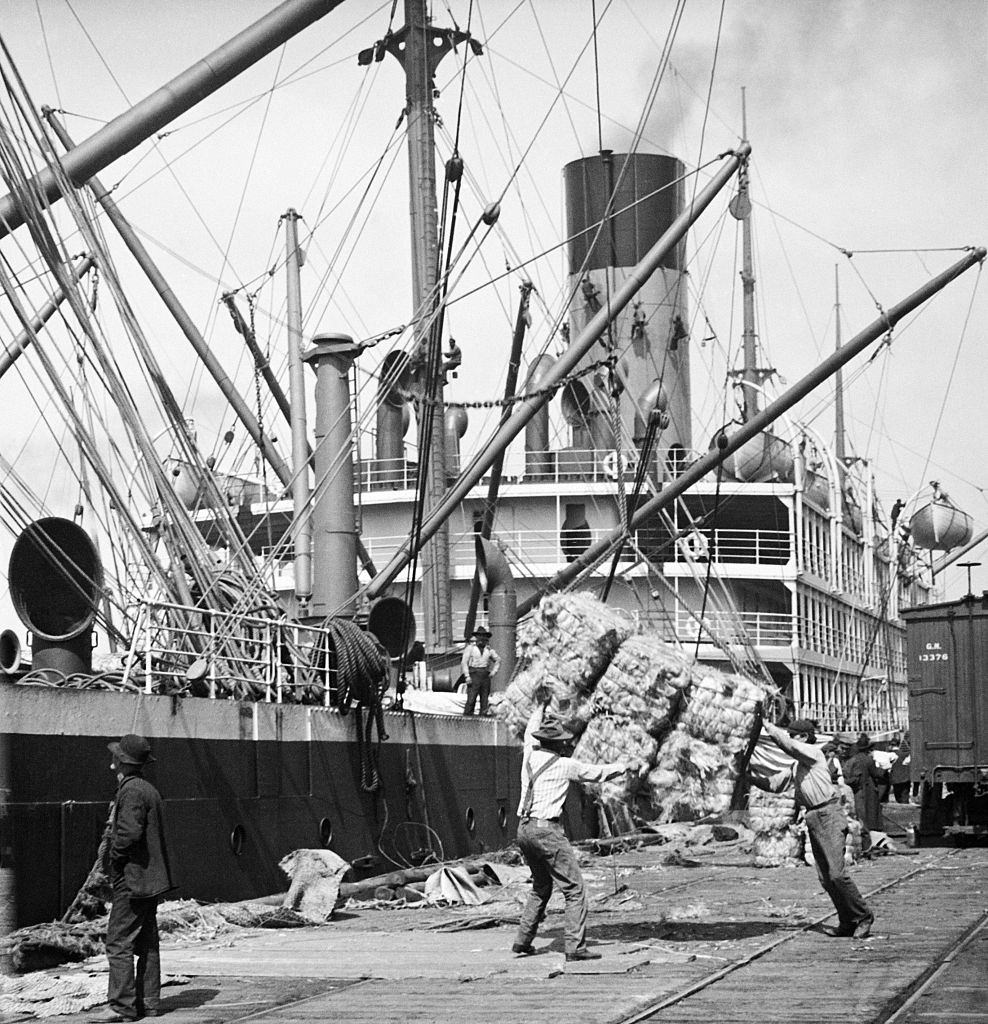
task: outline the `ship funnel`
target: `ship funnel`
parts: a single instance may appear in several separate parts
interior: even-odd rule
[[[537,480],[552,475],[552,455],[550,449],[548,404],[543,404],[528,422],[525,428],[525,467],[526,477]],[[546,355],[541,355],[530,364],[525,385],[525,392],[530,393],[539,389],[542,380],[554,364],[555,360]]]
[[[504,690],[514,670],[516,646],[517,604],[514,580],[506,558],[497,544],[476,533],[475,537],[476,557],[482,588],[489,596],[489,627],[492,634],[491,645],[501,659],[500,669],[492,685],[495,690]]]
[[[0,671],[7,675],[17,673],[21,667],[21,646],[19,638],[16,632],[10,629],[5,629],[0,634]]]
[[[377,460],[375,479],[376,484],[400,485],[404,478],[404,437],[410,422],[410,414],[405,396],[410,380],[407,354],[397,351],[392,351],[386,355],[382,363],[379,377],[375,451]]]
[[[52,668],[67,675],[91,672],[92,660],[91,630],[103,581],[103,572],[96,547],[86,531],[70,520],[49,516],[31,523],[16,540],[10,555],[8,578],[11,599],[18,616],[32,634],[32,665],[34,670]]]
[[[416,638],[416,620],[411,607],[403,600],[397,597],[385,597],[376,602],[370,610],[367,627],[368,631],[378,639],[392,658],[400,657],[408,652]]]

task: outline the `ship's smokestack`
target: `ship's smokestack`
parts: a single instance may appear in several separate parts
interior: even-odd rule
[[[590,319],[628,278],[631,270],[684,209],[683,164],[675,158],[653,154],[605,154],[570,162],[564,167],[570,284],[574,297],[570,311],[570,335],[576,337]],[[590,442],[598,449],[613,445],[613,432],[607,414],[615,376],[623,393],[620,401],[622,436],[634,437],[636,422],[648,419],[654,400],[653,386],[657,381],[666,397],[667,426],[660,431],[655,444],[668,468],[679,460],[679,451],[691,449],[688,322],[684,268],[684,247],[681,243],[641,287],[637,295],[615,323],[605,349],[613,343],[614,373],[601,372],[582,378],[588,392],[584,401]],[[582,365],[602,359],[607,353],[597,346]]]
[[[332,613],[345,617],[354,615],[357,586],[357,555],[349,383],[350,371],[359,349],[348,335],[325,333],[313,337],[313,347],[301,357],[313,366],[316,374],[315,485],[313,496],[313,574],[310,613],[314,618],[323,618]]]
[[[501,658],[500,668],[492,684],[494,690],[504,690],[513,673],[516,655],[516,591],[512,574],[506,559],[497,544],[476,534],[475,538],[476,558],[483,590],[489,595],[488,621],[491,634],[491,646]]]
[[[102,566],[94,543],[85,530],[72,521],[49,516],[31,523],[14,542],[9,561],[8,578],[11,600],[20,619],[31,632],[32,667],[34,671],[49,669],[64,675],[89,674],[92,670],[92,628],[103,583]]]

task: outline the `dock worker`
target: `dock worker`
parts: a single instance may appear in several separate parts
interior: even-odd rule
[[[805,824],[821,883],[837,910],[839,922],[835,935],[842,937],[867,938],[875,918],[849,874],[844,860],[845,840],[848,824],[823,751],[815,745],[815,724],[807,719],[794,719],[786,730],[767,722],[762,722],[762,733],[795,761],[795,765],[767,777],[749,776],[753,786],[772,792],[779,792],[794,784],[797,803],[805,809]]]
[[[535,953],[532,943],[543,918],[555,884],[565,899],[565,957],[567,961],[597,960],[601,955],[590,950],[585,940],[588,903],[584,881],[577,856],[563,829],[562,813],[570,781],[605,782],[629,771],[640,772],[643,764],[636,761],[598,765],[581,762],[571,757],[574,736],[556,719],[540,707],[533,712],[526,727],[521,780],[522,799],[518,809],[519,821],[517,843],[532,875],[532,891],[524,905],[512,951],[521,956]]]
[[[882,822],[880,799],[880,787],[884,787],[888,781],[888,773],[876,765],[872,752],[872,742],[867,734],[862,733],[856,742],[854,752],[845,764],[845,778],[854,795],[856,815],[862,826],[862,854],[867,857],[871,856],[872,842],[870,832],[881,830]]]
[[[464,651],[461,662],[461,674],[467,678],[467,697],[463,715],[473,716],[478,696],[480,701],[480,715],[489,715],[489,699],[492,679],[496,674],[500,665],[500,657],[489,645],[491,634],[485,627],[478,627],[473,633],[472,642],[468,643]]]
[[[106,949],[109,965],[108,995],[106,1011],[91,1021],[116,1022],[158,1016],[161,984],[157,909],[160,898],[174,888],[165,839],[162,799],[156,788],[142,776],[146,765],[154,761],[147,738],[130,733],[107,745],[112,755],[111,768],[117,775],[118,789],[100,850],[101,862],[112,888],[112,904],[107,924]]]

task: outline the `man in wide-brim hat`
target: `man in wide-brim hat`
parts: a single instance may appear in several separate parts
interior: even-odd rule
[[[567,961],[599,959],[601,955],[588,949],[586,942],[586,924],[588,905],[584,881],[577,856],[562,827],[562,813],[570,782],[575,780],[601,782],[616,778],[628,771],[641,771],[640,762],[626,762],[598,765],[582,762],[570,757],[574,735],[541,707],[533,712],[526,729],[521,781],[522,799],[518,809],[519,821],[517,843],[532,874],[532,891],[522,911],[513,951],[521,956],[536,953],[532,944],[554,888],[558,886],[565,899],[565,956]]]
[[[484,627],[479,627],[472,633],[472,641],[466,645],[461,662],[461,674],[467,678],[467,697],[463,715],[473,716],[478,696],[480,701],[480,715],[489,715],[489,699],[492,680],[500,667],[500,656],[488,645],[492,633]]]
[[[129,733],[107,745],[112,755],[111,769],[117,774],[118,788],[100,851],[102,866],[111,884],[113,894],[105,943],[109,966],[107,1009],[99,1016],[92,1021],[114,1022],[158,1016],[160,995],[160,957],[156,914],[159,899],[173,887],[165,839],[162,800],[156,788],[141,775],[146,765],[154,761],[147,738]]]
[[[824,752],[815,744],[816,724],[810,719],[795,719],[785,729],[764,721],[761,727],[762,733],[793,759],[795,765],[765,778],[748,776],[753,785],[771,792],[779,792],[794,785],[797,804],[805,809],[805,823],[820,881],[837,910],[839,921],[835,934],[842,937],[866,938],[875,918],[848,872],[844,857],[845,841],[848,825]]]
[[[855,743],[855,750],[844,766],[845,779],[854,794],[855,812],[862,825],[862,851],[865,856],[870,856],[872,843],[870,834],[872,830],[878,831],[882,829],[881,807],[879,795],[888,778],[887,772],[877,766],[871,753],[873,745],[870,737],[862,732]]]

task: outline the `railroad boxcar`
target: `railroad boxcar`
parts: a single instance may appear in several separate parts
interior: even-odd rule
[[[969,595],[961,600],[911,608],[902,613],[907,629],[907,653],[911,763],[911,781],[921,792],[920,836],[952,835],[958,843],[988,832],[988,590],[979,597]]]

